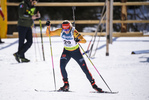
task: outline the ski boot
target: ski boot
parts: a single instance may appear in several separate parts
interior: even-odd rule
[[[60,87],[59,91],[67,91],[65,92],[69,91],[69,86],[68,79],[63,79],[64,83],[64,86],[62,87]]]
[[[30,62],[30,60],[26,58],[20,58],[21,60],[21,62]]]
[[[93,81],[92,79],[91,84],[94,90],[95,89],[97,92],[102,93],[103,93],[103,90],[96,85],[94,79]]]
[[[18,63],[20,63],[20,57],[18,53],[14,53],[13,55]]]

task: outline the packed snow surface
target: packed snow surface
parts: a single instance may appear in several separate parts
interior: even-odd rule
[[[109,91],[109,90],[103,81],[100,76],[101,75],[104,79],[112,91],[118,91],[118,94],[107,94],[91,93],[89,92],[94,91],[91,86],[91,85],[77,63],[72,59],[70,61],[67,65],[67,70],[69,79],[70,87],[71,92],[47,92],[46,91],[51,90],[55,90],[54,80],[53,75],[53,69],[52,65],[49,38],[44,36],[43,40],[44,46],[45,61],[43,61],[40,37],[38,38],[33,38],[34,42],[32,46],[26,53],[26,57],[32,61],[29,63],[17,63],[13,55],[18,49],[18,38],[8,39],[2,39],[5,43],[0,45],[0,100],[149,100],[149,53],[136,54],[132,55],[131,52],[134,51],[145,50],[149,50],[149,37],[127,37],[113,38],[113,43],[109,45],[109,56],[106,56],[106,37],[100,37],[100,40],[95,57],[90,59],[101,74],[99,75],[85,55],[84,56],[86,62],[90,71],[96,82],[96,84],[104,90]],[[54,63],[54,67],[56,82],[56,89],[59,89],[63,84],[62,78],[59,65],[60,57],[63,50],[63,45],[62,41],[60,37],[52,37],[52,46]],[[88,46],[91,37],[90,36],[83,36],[88,42],[80,45],[84,48],[85,52]],[[43,92],[36,92],[35,89],[42,90],[46,90]],[[93,54],[96,47],[97,39],[94,46]]]

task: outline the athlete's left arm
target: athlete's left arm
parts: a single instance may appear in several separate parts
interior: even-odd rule
[[[79,43],[86,43],[86,41],[81,34],[80,35],[76,29],[74,31],[74,38],[76,38],[80,39]]]

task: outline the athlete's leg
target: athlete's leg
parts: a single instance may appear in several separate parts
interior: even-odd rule
[[[88,68],[84,59],[81,53],[79,48],[77,49],[76,50],[71,52],[71,54],[72,58],[76,60],[76,61],[80,66],[83,71],[86,75],[86,76],[90,82],[94,79],[93,78],[89,70],[88,69]]]
[[[66,68],[66,66],[70,59],[71,58],[69,54],[69,51],[68,51],[64,49],[61,56],[60,61],[60,68],[63,79],[64,80],[68,79],[67,72],[65,68]]]

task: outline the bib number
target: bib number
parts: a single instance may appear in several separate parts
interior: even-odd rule
[[[71,41],[68,41],[64,40],[64,44],[66,45],[70,45],[71,43]]]

